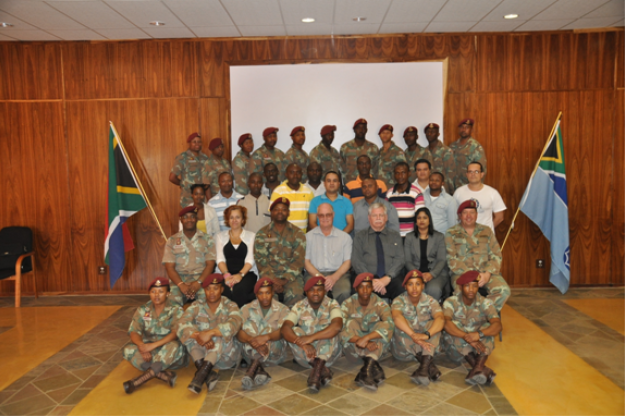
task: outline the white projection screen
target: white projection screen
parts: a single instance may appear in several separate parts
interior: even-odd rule
[[[360,63],[230,66],[231,104],[231,120],[233,155],[237,152],[236,142],[242,133],[253,133],[255,149],[263,145],[262,132],[267,126],[279,127],[277,147],[285,152],[291,147],[290,130],[300,124],[306,128],[306,141],[304,148],[308,153],[320,142],[320,129],[327,124],[337,126],[333,147],[340,151],[340,145],[354,138],[353,123],[361,117],[368,120],[367,139],[380,147],[381,143],[378,135],[379,127],[388,123],[394,126],[394,142],[404,150],[403,132],[406,127],[412,125],[419,129],[419,143],[423,146],[428,145],[423,130],[428,123],[433,122],[441,126],[441,141],[443,137],[442,127],[444,95],[443,62],[409,62],[405,63]]]

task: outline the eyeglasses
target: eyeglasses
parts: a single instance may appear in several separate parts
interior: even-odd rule
[[[333,213],[329,213],[327,214],[318,214],[318,217],[321,218],[331,218],[333,215]]]
[[[482,172],[478,170],[472,170],[474,171],[469,170],[468,169],[467,174],[476,174],[476,175],[480,173]]]

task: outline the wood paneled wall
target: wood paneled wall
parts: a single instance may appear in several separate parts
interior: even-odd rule
[[[623,285],[625,252],[624,91],[624,31],[583,33],[562,32],[519,34],[406,35],[347,37],[88,42],[0,43],[0,79],[0,163],[2,167],[0,226],[25,225],[36,230],[36,270],[38,287],[48,293],[142,292],[149,280],[165,273],[160,263],[165,242],[147,209],[132,218],[130,228],[137,249],[128,253],[124,277],[110,290],[107,275],[98,275],[96,267],[103,264],[103,245],[106,214],[106,193],[108,121],[114,122],[138,170],[166,234],[176,232],[179,190],[167,180],[175,155],[186,149],[185,137],[198,129],[206,139],[218,136],[226,139],[227,154],[231,154],[229,72],[230,65],[344,62],[395,62],[448,59],[444,122],[445,132],[455,132],[457,121],[467,116],[476,119],[474,135],[486,149],[490,167],[486,182],[499,190],[508,208],[497,232],[500,241],[505,235],[534,166],[558,112],[563,111],[562,125],[568,178],[572,285]],[[503,275],[512,286],[549,286],[549,245],[536,226],[520,213],[504,253]],[[12,294],[14,284],[0,282],[0,294]],[[535,269],[535,259],[547,259],[546,269]],[[26,292],[33,291],[26,280]]]

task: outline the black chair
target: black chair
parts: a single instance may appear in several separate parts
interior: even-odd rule
[[[21,283],[22,275],[33,271],[33,279],[36,299],[37,297],[36,280],[34,268],[33,234],[31,229],[27,227],[7,227],[0,230],[0,280],[15,281],[15,305],[18,309],[21,305]]]

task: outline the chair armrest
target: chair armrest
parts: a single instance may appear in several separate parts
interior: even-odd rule
[[[17,260],[15,267],[15,274],[18,275],[21,273],[21,267],[23,260],[27,257],[32,256],[34,255],[34,251],[31,251],[20,256]]]

